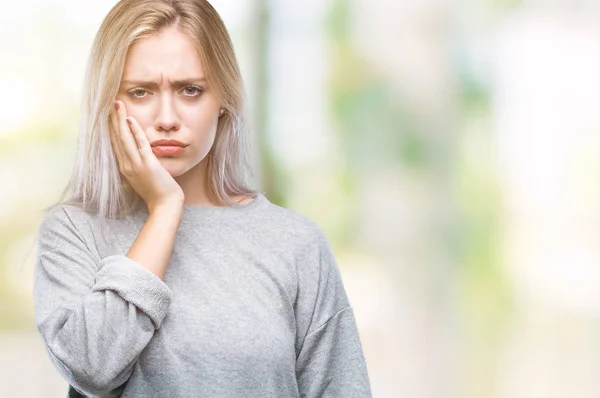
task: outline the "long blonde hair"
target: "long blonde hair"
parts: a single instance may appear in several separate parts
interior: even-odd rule
[[[102,23],[94,39],[85,75],[77,150],[72,175],[58,202],[46,209],[62,204],[70,204],[98,214],[103,220],[128,214],[143,202],[141,197],[122,180],[117,162],[112,150],[109,134],[109,113],[118,92],[128,50],[134,42],[168,27],[175,27],[186,33],[196,45],[204,67],[208,84],[220,94],[225,113],[220,117],[213,146],[207,155],[208,165],[209,197],[219,205],[230,205],[234,203],[232,196],[241,195],[257,196],[257,191],[248,187],[245,178],[253,176],[248,160],[248,131],[243,83],[231,39],[222,20],[214,8],[205,0],[122,0],[111,9]]]

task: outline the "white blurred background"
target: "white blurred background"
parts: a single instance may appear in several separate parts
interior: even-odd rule
[[[232,35],[247,87],[253,126],[253,159],[257,170],[255,182],[271,201],[308,216],[320,225],[332,244],[357,319],[375,397],[591,398],[600,396],[600,110],[600,3],[596,1],[486,0],[478,1],[356,0],[220,0],[211,2],[222,16]],[[92,2],[57,0],[17,2],[2,0],[0,18],[0,241],[0,387],[6,397],[63,397],[67,386],[50,363],[33,324],[32,279],[35,256],[34,238],[44,207],[57,200],[73,165],[83,72],[95,31],[115,1],[99,0]]]

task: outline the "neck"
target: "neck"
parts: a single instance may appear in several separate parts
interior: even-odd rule
[[[207,172],[208,156],[195,166],[182,175],[175,178],[176,182],[179,184],[183,191],[185,196],[184,205],[204,206],[216,206],[216,204],[209,199],[208,192],[208,183]]]

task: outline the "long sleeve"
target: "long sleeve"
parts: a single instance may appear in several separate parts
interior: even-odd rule
[[[159,277],[124,255],[116,255],[100,258],[96,250],[90,250],[89,239],[85,239],[65,209],[60,206],[52,209],[46,214],[38,230],[38,251],[34,274],[35,323],[50,358],[59,372],[75,389],[89,397],[116,397],[120,395],[133,370],[135,363],[166,315],[172,298],[172,291]]]
[[[298,263],[298,289],[295,306],[297,322],[296,361],[296,373],[300,397],[316,398],[329,397],[357,398],[372,397],[366,363],[353,310],[347,296],[337,263],[324,234],[317,227],[316,232],[316,241],[308,245]]]

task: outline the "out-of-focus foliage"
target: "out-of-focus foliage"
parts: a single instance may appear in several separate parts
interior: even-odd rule
[[[313,1],[220,0],[212,2],[230,29],[246,82],[250,106],[256,182],[273,202],[308,216],[323,228],[334,249],[360,330],[375,397],[590,397],[600,395],[597,372],[600,362],[594,348],[598,341],[600,233],[600,133],[599,99],[600,31],[596,22],[600,7],[592,1],[523,2],[514,0],[457,3],[375,0],[317,2]],[[0,101],[0,351],[0,370],[9,391],[27,386],[26,396],[64,392],[64,385],[49,362],[35,331],[31,293],[36,229],[44,207],[56,200],[68,177],[75,150],[81,85],[91,39],[114,1],[85,2],[62,1],[16,4],[0,17],[0,86],[6,90]],[[42,368],[35,383],[24,383],[33,355]]]

